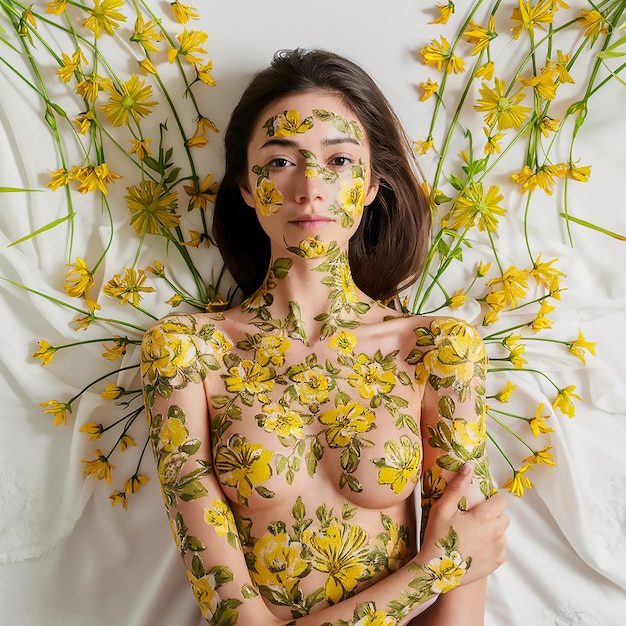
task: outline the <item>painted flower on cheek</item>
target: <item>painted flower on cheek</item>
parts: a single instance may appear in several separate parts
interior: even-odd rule
[[[256,207],[263,216],[267,216],[278,211],[282,205],[283,197],[281,193],[276,186],[274,181],[267,179],[262,179],[258,186],[257,186],[255,198]]]
[[[360,217],[363,211],[364,203],[364,181],[359,178],[349,182],[343,181],[340,182],[340,188],[338,196],[339,208],[342,214],[341,224],[344,228],[348,228],[352,226],[356,218]]]

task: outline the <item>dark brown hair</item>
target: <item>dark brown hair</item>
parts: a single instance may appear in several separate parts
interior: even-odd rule
[[[327,51],[295,49],[276,53],[270,66],[255,75],[234,110],[225,137],[225,172],[216,200],[213,227],[214,237],[226,264],[246,297],[262,284],[270,262],[270,244],[253,211],[244,201],[239,186],[247,174],[247,148],[261,112],[274,102],[288,95],[315,90],[327,90],[339,96],[362,124],[370,147],[372,180],[380,182],[376,199],[365,209],[360,226],[350,240],[349,256],[353,277],[358,287],[374,299],[386,300],[394,297],[403,288],[415,281],[422,269],[430,230],[430,212],[429,203],[417,180],[413,151],[396,114],[378,87],[367,73],[348,59]]]

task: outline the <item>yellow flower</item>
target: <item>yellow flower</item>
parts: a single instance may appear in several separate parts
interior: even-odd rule
[[[450,1],[444,5],[437,3],[437,8],[439,12],[439,17],[432,21],[428,24],[446,24],[450,17],[455,11],[454,3]]]
[[[177,37],[180,43],[180,48],[170,48],[168,51],[168,62],[173,63],[177,56],[181,56],[190,63],[194,64],[198,64],[202,63],[203,59],[195,55],[208,53],[205,49],[200,46],[208,39],[208,34],[202,31],[197,31],[184,29]]]
[[[93,106],[98,96],[101,79],[95,75],[87,76],[75,86],[75,92],[89,104]]]
[[[476,224],[480,231],[497,232],[498,220],[496,216],[503,216],[506,210],[498,205],[504,199],[498,186],[492,185],[485,194],[482,183],[472,182],[457,198],[450,213],[442,219],[446,226],[449,219],[453,220],[450,228],[457,230],[461,228],[470,228]]]
[[[517,343],[521,336],[522,335],[509,335],[504,339],[503,344],[509,351],[509,354],[508,358],[514,367],[520,369],[527,361],[521,356],[525,351],[525,346]]]
[[[464,71],[464,60],[452,54],[448,40],[444,36],[440,36],[441,42],[432,39],[429,46],[425,46],[420,52],[422,54],[424,65],[433,64],[440,72],[445,67],[447,73],[460,73]]]
[[[91,129],[93,125],[97,125],[97,121],[94,114],[92,110],[89,110],[81,114],[73,120],[78,129],[78,133],[82,135],[86,135]]]
[[[395,618],[388,614],[385,610],[377,610],[374,602],[368,602],[364,607],[361,603],[358,608],[360,609],[358,621],[353,622],[357,626],[396,626],[398,622]]]
[[[390,392],[396,384],[396,378],[394,372],[389,370],[385,371],[381,364],[371,359],[366,354],[360,354],[353,366],[353,372],[348,374],[348,383],[353,387],[358,388],[360,396],[365,399],[369,399],[382,393],[385,394]]]
[[[462,289],[455,292],[448,300],[447,304],[452,308],[458,308],[464,305],[468,298],[467,294],[463,293],[464,289]]]
[[[441,474],[441,469],[436,465],[431,469],[426,470],[423,475],[422,492],[421,496],[423,505],[427,504],[431,505],[443,495],[447,486],[447,483],[445,479]]]
[[[326,601],[332,604],[336,604],[346,598],[355,588],[360,581],[371,578],[373,570],[368,552],[368,536],[362,528],[356,525],[349,526],[332,523],[322,531],[312,536],[310,543],[310,547],[312,551],[312,564],[313,568],[327,575],[324,591]]]
[[[148,145],[152,143],[152,139],[145,138],[140,140],[132,139],[128,139],[134,146],[128,151],[130,155],[131,154],[136,154],[139,159],[143,161],[145,157],[151,155],[151,151]]]
[[[324,255],[328,252],[328,244],[319,240],[318,236],[313,237],[308,237],[298,243],[298,251],[303,258],[318,258]]]
[[[103,29],[107,34],[112,35],[119,26],[118,22],[126,22],[126,16],[116,10],[124,5],[123,0],[94,0],[94,8],[86,10],[91,16],[84,21],[83,25],[94,33],[95,37],[100,38]]]
[[[83,425],[79,430],[80,432],[84,432],[89,434],[88,440],[94,440],[100,438],[103,432],[104,432],[104,428],[102,424],[91,421]]]
[[[401,435],[399,443],[391,440],[384,443],[385,458],[376,460],[375,464],[378,468],[378,485],[389,485],[394,493],[399,494],[403,491],[409,481],[415,485],[418,481],[421,464],[421,447],[419,443],[414,442],[406,435]]]
[[[533,263],[533,267],[530,271],[529,274],[535,278],[537,285],[541,284],[548,290],[556,278],[564,277],[566,275],[559,270],[550,266],[559,259],[555,258],[548,262],[541,262],[541,253]]]
[[[116,506],[121,503],[124,509],[127,510],[128,508],[128,501],[126,493],[123,491],[115,490],[109,497],[112,501],[112,506]]]
[[[52,360],[57,349],[49,343],[43,339],[38,341],[39,350],[33,353],[31,357],[37,358],[42,360],[41,367],[45,366],[49,364]]]
[[[432,592],[438,594],[447,592],[457,587],[460,583],[462,577],[467,569],[467,564],[458,551],[452,550],[450,554],[443,557],[431,559],[425,566],[426,572],[431,574],[433,581],[430,588]]]
[[[586,364],[585,357],[585,350],[589,351],[592,355],[596,355],[595,349],[596,343],[586,341],[580,329],[578,329],[578,338],[570,344],[569,351],[573,355],[580,359],[583,364]]]
[[[576,20],[586,29],[583,36],[586,38],[590,38],[590,44],[593,44],[600,35],[606,35],[609,29],[609,25],[603,15],[598,10],[590,10],[580,9],[580,15]]]
[[[488,81],[493,78],[494,68],[494,64],[491,60],[481,66],[477,71],[475,75],[476,78],[483,78]]]
[[[363,179],[359,178],[350,182],[340,181],[340,189],[338,195],[340,207],[350,219],[350,225],[355,221],[353,220],[362,214],[364,205],[364,183]]]
[[[313,403],[320,404],[326,402],[329,397],[329,390],[331,386],[329,379],[324,374],[324,373],[314,369],[305,369],[290,375],[290,378],[296,383],[296,387],[299,394],[299,401],[303,404],[309,404]]]
[[[538,117],[535,123],[537,127],[544,137],[548,138],[550,132],[557,132],[560,125],[560,121],[549,117],[544,115]]]
[[[492,135],[490,129],[486,127],[483,127],[483,131],[487,137],[484,149],[484,153],[492,155],[496,154],[500,154],[501,150],[499,143],[499,141],[505,137],[505,133],[499,133]]]
[[[548,304],[546,300],[541,301],[540,309],[534,321],[529,325],[532,327],[533,331],[537,332],[540,330],[552,327],[552,321],[544,316],[549,313],[555,309],[555,307]]]
[[[190,569],[186,570],[188,579],[197,601],[203,617],[207,620],[211,619],[216,611],[221,600],[216,588],[216,578],[212,575],[207,575],[197,578]]]
[[[224,379],[227,390],[234,393],[243,392],[251,394],[255,394],[267,392],[273,389],[275,382],[275,373],[273,368],[261,366],[258,362],[247,359],[243,359],[238,365],[233,366],[228,369],[228,374]]]
[[[265,366],[269,364],[279,366],[285,365],[285,354],[291,345],[287,338],[275,335],[267,335],[260,338],[256,347],[255,359],[261,366]]]
[[[180,219],[175,211],[177,207],[177,192],[166,188],[161,181],[157,184],[152,178],[140,182],[140,187],[133,185],[126,188],[128,193],[125,197],[131,215],[130,223],[139,235],[146,233],[153,234],[159,234],[164,230],[168,230],[179,225]]]
[[[87,475],[95,475],[99,480],[106,479],[107,483],[111,485],[111,470],[115,468],[108,460],[108,457],[104,456],[100,450],[95,450],[96,459],[92,461],[81,459],[81,462],[85,463],[84,473]]]
[[[461,419],[457,419],[453,420],[452,439],[456,445],[455,449],[463,448],[471,453],[477,447],[484,443],[486,435],[485,434],[484,423],[482,421],[468,421]]]
[[[53,0],[48,2],[46,6],[46,13],[51,14],[59,15],[64,12],[66,8],[67,0]]]
[[[518,173],[511,176],[511,180],[521,185],[523,192],[532,191],[539,186],[547,195],[552,195],[554,186],[556,182],[555,178],[563,178],[567,173],[567,168],[561,164],[553,165],[546,164],[538,168],[534,173],[528,165],[527,165]]]
[[[591,172],[591,165],[577,167],[574,163],[570,162],[567,169],[567,176],[573,180],[581,182],[588,182]]]
[[[551,24],[553,21],[554,13],[553,0],[540,0],[533,5],[533,0],[520,0],[518,8],[514,8],[510,20],[519,24],[512,30],[514,39],[518,38],[521,31],[526,28],[532,38],[535,26],[545,30],[542,24]]]
[[[501,79],[495,78],[495,86],[492,90],[484,81],[479,90],[481,96],[474,107],[477,111],[486,112],[484,119],[486,124],[490,127],[495,123],[498,130],[504,130],[510,128],[520,128],[526,119],[527,115],[532,109],[528,107],[518,104],[525,96],[523,92],[519,91],[510,96],[506,96],[505,85],[505,81]]]
[[[553,68],[558,78],[561,83],[568,83],[572,84],[576,82],[574,80],[570,75],[567,69],[566,64],[571,60],[571,54],[564,54],[561,50],[557,50],[558,61],[554,62],[548,59],[548,67]]]
[[[525,295],[527,288],[527,282],[529,274],[528,270],[519,270],[514,266],[510,266],[501,277],[497,277],[489,280],[486,284],[488,286],[502,284],[502,291],[506,302],[512,306],[516,305],[517,301]]]
[[[217,450],[215,458],[215,466],[222,482],[228,486],[236,488],[238,502],[246,507],[253,488],[268,480],[272,474],[272,470],[269,464],[273,457],[273,453],[263,448],[261,444],[250,443],[244,436],[237,434],[231,437],[226,445],[220,445]]]
[[[300,113],[296,110],[287,110],[280,114],[272,117],[266,121],[263,127],[266,128],[267,136],[280,138],[289,137],[306,132],[313,127],[314,122],[312,117],[301,118]]]
[[[44,408],[44,413],[55,415],[54,425],[55,427],[67,423],[67,413],[71,411],[71,403],[62,403],[56,400],[50,400],[39,404]]]
[[[319,416],[319,422],[328,427],[325,432],[326,441],[330,447],[334,448],[347,446],[356,435],[366,432],[376,427],[375,420],[375,413],[357,402],[352,401],[345,405],[341,405],[334,409],[330,409],[326,411]]]
[[[204,512],[204,520],[207,524],[215,527],[215,532],[220,536],[224,537],[231,533],[237,536],[237,527],[230,506],[222,500],[212,500],[212,508],[205,507]]]
[[[163,38],[163,34],[160,32],[158,24],[153,20],[146,22],[141,14],[138,14],[134,26],[134,31],[129,40],[139,43],[143,47],[146,52],[158,52],[158,48],[154,42],[160,42]]]
[[[294,437],[297,439],[304,437],[303,423],[302,417],[293,411],[287,409],[281,405],[272,403],[264,405],[262,409],[263,415],[258,415],[257,420],[260,426],[267,432],[275,432],[282,437]]]
[[[357,342],[357,337],[352,333],[347,331],[343,331],[333,336],[332,336],[329,342],[329,347],[334,350],[346,354],[350,354]]]
[[[145,271],[141,269],[127,268],[124,271],[124,278],[117,274],[104,286],[103,291],[107,296],[120,299],[120,305],[123,305],[130,301],[133,306],[138,306],[142,297],[141,292],[148,293],[155,291],[154,287],[148,287],[142,286],[146,279]]]
[[[419,155],[425,155],[428,151],[434,147],[434,142],[431,138],[427,140],[420,140],[414,141],[414,151]]]
[[[509,401],[510,397],[513,392],[518,386],[513,384],[509,381],[507,381],[504,386],[500,391],[495,394],[495,398],[499,401],[503,403],[507,403]]]
[[[487,48],[491,40],[492,40],[497,36],[497,32],[495,31],[494,16],[490,14],[488,26],[486,27],[477,24],[470,20],[469,28],[463,33],[463,39],[475,45],[471,52],[471,55],[475,55]]]
[[[509,478],[504,484],[503,487],[509,490],[515,497],[522,497],[526,488],[532,488],[533,484],[524,473],[531,467],[529,465],[525,465],[518,470],[514,470],[513,477]]]
[[[122,176],[110,172],[106,163],[102,163],[95,166],[90,166],[79,168],[74,175],[80,184],[77,190],[81,193],[86,193],[97,190],[106,195],[108,194],[107,185],[113,182]]]
[[[120,87],[113,87],[107,104],[101,106],[101,108],[114,127],[118,127],[127,123],[129,114],[135,122],[139,121],[140,117],[144,117],[150,113],[150,109],[155,106],[157,102],[148,100],[152,95],[152,87],[146,83],[136,75],[132,75],[130,79],[122,83]]]
[[[481,278],[486,276],[491,266],[491,263],[489,263],[485,264],[481,261],[476,271],[476,273],[477,277]]]
[[[506,303],[506,298],[504,290],[491,290],[485,298],[486,304],[491,308],[485,315],[482,323],[486,326],[492,324],[497,320]]]
[[[263,179],[258,187],[257,187],[255,196],[256,206],[262,216],[267,216],[278,211],[282,205],[283,196],[276,186],[276,184],[273,180]]]
[[[157,74],[157,70],[154,64],[151,60],[146,58],[139,61],[139,66],[141,73],[145,76],[149,74],[153,75]]]
[[[556,71],[552,68],[542,68],[542,69],[539,75],[535,75],[530,78],[519,77],[519,82],[524,86],[533,88],[538,96],[549,101],[553,100],[556,95],[556,91],[557,83],[555,83],[555,79]]]
[[[209,86],[213,86],[217,85],[210,73],[213,68],[213,64],[212,60],[208,60],[206,64],[196,66],[196,70],[198,79],[205,84]]]
[[[533,419],[529,420],[529,425],[535,437],[538,437],[540,433],[554,432],[554,430],[547,426],[544,420],[550,418],[551,414],[543,415],[544,408],[544,404],[540,403],[537,408],[535,416]]]
[[[310,570],[310,566],[306,559],[302,558],[303,546],[300,542],[290,540],[285,532],[279,532],[275,534],[267,533],[257,540],[252,551],[255,557],[254,566],[251,572],[256,584],[276,588],[278,592],[291,592],[298,583]]]
[[[193,6],[189,5],[185,5],[178,1],[170,2],[175,18],[179,23],[183,24],[187,23],[191,19],[199,19],[199,15],[197,11]]]
[[[192,185],[184,185],[183,187],[185,191],[190,198],[189,205],[189,210],[196,208],[206,210],[208,201],[214,204],[219,187],[219,182],[212,182],[212,174],[209,173],[198,186],[198,181],[192,180]]]
[[[554,462],[553,458],[553,454],[548,451],[552,449],[552,446],[547,446],[535,452],[534,450],[532,455],[524,459],[523,462],[531,466],[535,464],[539,465],[543,464],[549,466],[556,466],[556,462]]]
[[[55,191],[69,183],[69,176],[67,171],[64,167],[54,171],[47,170],[50,172],[51,181],[47,183],[47,187],[54,191]]]
[[[420,82],[420,86],[424,91],[423,95],[419,98],[421,102],[428,99],[437,92],[438,87],[438,83],[434,82],[428,77],[427,82]]]
[[[130,494],[137,493],[140,487],[148,482],[148,477],[139,474],[135,474],[125,482],[125,493]]]
[[[113,346],[109,348],[106,344],[102,344],[106,351],[101,355],[105,358],[109,360],[114,360],[122,356],[126,353],[126,348],[128,341],[127,339],[116,336],[115,342]]]
[[[63,52],[62,55],[62,63],[60,68],[56,72],[63,82],[69,82],[81,64],[87,62],[81,49],[77,49],[71,58]]]
[[[574,385],[571,385],[559,390],[552,404],[552,407],[559,410],[570,418],[574,417],[575,413],[575,408],[572,399],[582,401],[581,397],[573,392],[576,387]]]
[[[78,256],[75,264],[68,264],[69,269],[66,274],[64,288],[67,294],[71,297],[80,297],[84,295],[92,285],[94,281],[92,274],[87,267],[84,261]]]
[[[162,422],[159,432],[159,441],[161,449],[167,452],[174,453],[178,451],[188,438],[188,431],[184,424],[179,418],[169,417]]]
[[[476,375],[483,376],[487,360],[484,344],[481,337],[475,329],[467,323],[452,318],[434,320],[430,325],[435,346],[432,350],[428,351],[421,362],[416,368],[416,379],[425,381],[430,374],[442,379],[454,379],[452,384],[455,389],[467,386]]]
[[[125,389],[115,384],[109,383],[101,394],[105,400],[114,400],[118,399],[124,395],[125,395]]]

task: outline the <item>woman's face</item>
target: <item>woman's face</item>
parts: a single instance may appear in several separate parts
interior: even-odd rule
[[[286,249],[300,257],[311,258],[324,254],[333,243],[343,249],[359,225],[364,207],[374,200],[379,184],[371,182],[369,145],[364,130],[354,114],[337,95],[323,91],[310,91],[281,98],[265,109],[260,116],[248,147],[248,176],[241,189],[245,202],[256,211],[259,222],[271,241],[273,256],[284,254]]]

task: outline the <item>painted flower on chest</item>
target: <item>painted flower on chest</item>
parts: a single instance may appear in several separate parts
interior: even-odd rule
[[[414,442],[406,435],[402,435],[398,442],[391,440],[384,443],[385,457],[371,460],[378,469],[378,483],[382,485],[389,485],[395,494],[402,493],[408,482],[416,485],[421,464],[421,447],[418,442]]]
[[[288,377],[295,383],[299,398],[299,402],[305,405],[325,403],[328,400],[330,391],[334,385],[332,381],[321,371],[315,368],[305,368],[305,366],[296,366],[288,371]]]
[[[267,335],[260,338],[258,342],[255,354],[255,360],[262,366],[272,365],[279,366],[283,366],[285,362],[285,354],[291,345],[287,338],[275,335]]]
[[[335,448],[348,446],[352,442],[353,438],[359,434],[367,432],[376,427],[374,412],[357,402],[352,401],[345,405],[341,405],[334,409],[327,410],[319,416],[319,421],[324,425],[328,426],[325,432],[326,440],[329,446]]]
[[[262,413],[255,416],[258,424],[267,432],[273,432],[282,437],[293,437],[297,439],[304,437],[303,420],[301,416],[279,404],[274,403],[264,405],[262,409]]]
[[[253,549],[254,561],[254,568],[251,572],[255,582],[260,586],[273,587],[290,592],[298,583],[300,579],[308,574],[311,568],[310,564],[302,557],[303,545],[299,542],[290,540],[285,531],[274,534],[269,533],[260,538],[255,544]]]
[[[360,526],[332,523],[322,531],[310,537],[310,545],[312,552],[312,562],[313,568],[328,575],[324,588],[325,598],[330,604],[335,604],[347,597],[350,592],[354,590],[359,582],[369,579],[374,573],[374,568],[371,563],[368,546],[368,537],[366,533]]]
[[[246,506],[253,490],[263,497],[273,497],[274,493],[260,485],[269,479],[273,473],[270,464],[274,453],[263,448],[261,444],[251,443],[242,435],[235,434],[228,441],[226,445],[220,445],[217,449],[215,456],[215,465],[221,482],[237,489],[237,498],[239,503]]]
[[[237,364],[228,369],[228,374],[225,378],[225,384],[228,391],[236,393],[245,392],[254,395],[270,391],[273,389],[275,382],[275,373],[273,368],[263,366],[258,362],[247,359],[244,359]]]
[[[356,362],[353,367],[353,371],[348,376],[348,382],[353,387],[358,388],[361,397],[368,399],[380,394],[388,393],[392,390],[396,383],[395,373],[389,370],[385,371],[380,363],[374,361],[364,354],[360,354]]]

